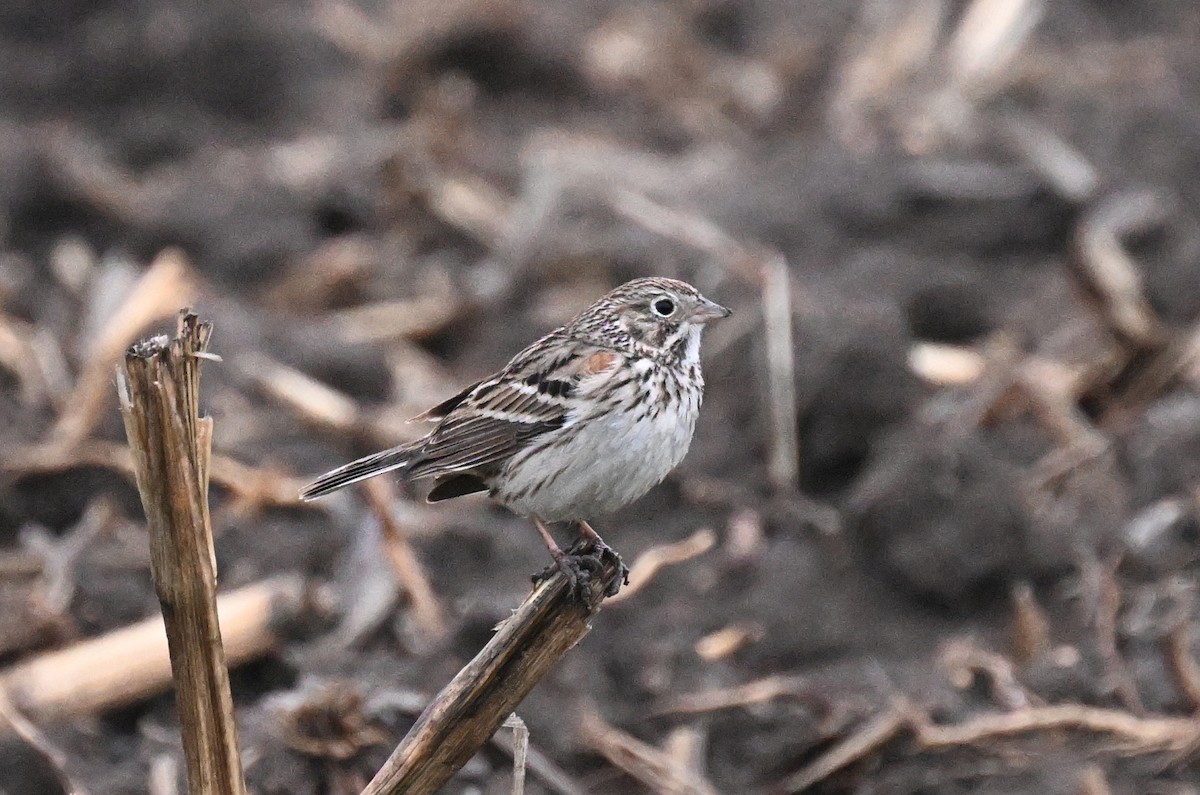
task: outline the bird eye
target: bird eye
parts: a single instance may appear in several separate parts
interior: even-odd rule
[[[655,314],[665,318],[673,314],[675,310],[675,303],[669,298],[663,297],[655,300],[652,304],[652,309]]]

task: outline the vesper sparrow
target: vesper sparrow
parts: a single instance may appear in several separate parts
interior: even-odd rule
[[[710,321],[731,314],[686,283],[666,278],[641,278],[614,289],[561,328],[556,329],[518,353],[504,368],[414,418],[438,423],[428,434],[418,440],[356,460],[325,474],[302,491],[303,499],[314,499],[361,480],[394,470],[407,480],[433,478],[435,484],[427,499],[433,502],[482,491],[520,515],[530,517],[546,543],[557,566],[580,588],[603,555],[614,555],[585,519],[614,511],[640,497],[661,481],[681,460],[689,448],[704,389],[698,353],[702,329]],[[544,522],[575,521],[592,548],[590,555],[568,555],[557,546]]]

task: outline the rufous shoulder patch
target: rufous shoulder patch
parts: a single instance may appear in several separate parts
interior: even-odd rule
[[[619,357],[616,353],[609,351],[598,351],[585,359],[578,367],[578,373],[582,376],[594,375],[608,370],[615,366]]]

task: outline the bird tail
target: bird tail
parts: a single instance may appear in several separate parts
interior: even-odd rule
[[[413,455],[412,447],[401,446],[363,457],[324,474],[300,491],[300,498],[306,502],[329,494],[352,484],[380,474],[405,467],[411,462]]]

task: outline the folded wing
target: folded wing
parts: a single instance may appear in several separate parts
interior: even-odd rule
[[[436,478],[439,482],[429,496],[432,501],[488,489],[487,483],[513,455],[544,434],[563,428],[579,416],[580,402],[618,366],[619,355],[590,344],[565,339],[558,330],[518,354],[499,374],[472,386],[416,418],[441,420],[429,434],[418,441],[358,459],[324,475],[302,491],[302,499],[313,499],[378,474],[397,470],[405,479]]]

